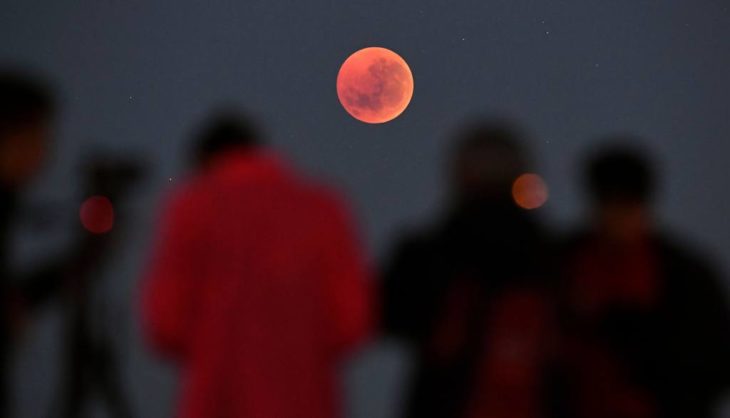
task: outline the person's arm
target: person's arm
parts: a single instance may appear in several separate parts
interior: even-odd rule
[[[148,339],[161,354],[178,359],[185,355],[185,348],[189,341],[188,331],[195,317],[195,307],[196,289],[201,279],[197,274],[197,265],[201,256],[198,229],[199,216],[196,212],[198,202],[188,192],[177,195],[160,215],[159,223],[161,227],[146,276],[143,283],[142,294],[143,326]]]
[[[663,250],[663,269],[666,273],[666,284],[668,299],[666,310],[671,322],[665,324],[668,343],[657,349],[664,354],[662,358],[671,374],[666,379],[662,376],[667,397],[675,400],[674,409],[688,416],[715,404],[730,388],[730,318],[725,291],[720,277],[710,264],[683,248],[669,247]]]
[[[373,310],[372,280],[369,269],[363,255],[363,250],[355,234],[355,225],[349,218],[347,211],[340,205],[332,203],[325,210],[320,238],[323,250],[322,257],[324,286],[328,320],[331,327],[331,342],[336,352],[341,353],[351,349],[370,335],[373,324]]]
[[[442,256],[432,243],[431,238],[423,234],[407,235],[397,246],[384,270],[381,286],[383,297],[383,305],[382,330],[387,336],[396,338],[400,341],[417,347],[422,345],[430,338],[433,331],[435,316],[444,302],[446,291],[444,279],[449,273],[442,271],[439,260]]]
[[[425,275],[421,275],[419,284],[418,277],[419,267],[428,261],[418,257],[426,255],[417,250],[412,240],[405,240],[398,244],[384,270],[381,288],[383,300],[381,324],[382,331],[388,335],[411,342],[415,342],[421,334],[422,323],[425,319],[421,310],[418,305],[424,299],[422,295]]]
[[[693,282],[694,291],[687,292],[688,304],[688,315],[694,315],[694,323],[688,324],[692,329],[691,341],[694,357],[686,360],[687,368],[696,374],[694,383],[705,389],[705,395],[715,401],[730,389],[730,310],[727,303],[727,294],[719,274],[705,266],[695,266],[696,277],[686,277]]]

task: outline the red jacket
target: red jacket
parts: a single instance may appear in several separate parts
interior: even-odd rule
[[[338,363],[371,329],[371,312],[368,273],[353,231],[353,224],[341,204],[328,192],[299,178],[272,156],[262,152],[239,152],[222,157],[209,169],[177,193],[162,214],[162,229],[143,290],[144,326],[150,340],[161,353],[178,361],[182,370],[182,393],[178,415],[183,418],[330,418],[339,416]]]

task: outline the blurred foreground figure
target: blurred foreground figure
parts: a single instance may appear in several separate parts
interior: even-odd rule
[[[5,417],[10,416],[10,409],[8,404],[7,375],[11,368],[8,362],[8,357],[13,335],[19,329],[23,312],[26,308],[27,303],[34,302],[35,295],[18,288],[18,280],[12,276],[9,259],[11,230],[17,216],[18,198],[28,184],[40,170],[50,138],[51,124],[53,113],[53,101],[48,90],[43,83],[21,74],[9,73],[0,73],[0,308],[0,361],[2,369],[0,376],[0,416]]]
[[[112,221],[105,230],[90,228],[88,222],[74,246],[64,261],[65,265],[56,269],[55,276],[61,275],[63,283],[62,294],[65,303],[64,348],[61,380],[58,391],[60,405],[52,416],[64,418],[83,418],[90,401],[96,397],[104,402],[108,416],[112,418],[130,418],[134,415],[123,384],[120,362],[113,338],[120,330],[119,325],[103,321],[113,306],[113,301],[107,300],[100,291],[103,287],[102,279],[108,262],[114,258],[126,228],[124,207],[134,186],[142,177],[143,165],[135,159],[101,155],[90,158],[82,167],[85,180],[85,196],[102,196],[115,204],[112,213]],[[92,208],[85,219],[93,224],[93,216],[99,216],[102,210]],[[59,279],[49,275],[46,280],[50,284]]]
[[[551,343],[551,309],[546,290],[548,275],[546,246],[542,230],[526,211],[516,206],[511,197],[512,184],[525,170],[525,157],[516,143],[518,137],[508,125],[482,123],[462,131],[451,167],[452,202],[443,217],[435,225],[407,237],[397,248],[385,275],[384,326],[386,332],[408,342],[416,354],[416,368],[406,407],[408,418],[479,417],[531,418],[543,416],[547,406],[544,402]]]
[[[713,407],[730,382],[730,330],[725,295],[716,276],[700,258],[656,229],[650,202],[655,187],[652,167],[643,155],[629,148],[618,147],[598,154],[589,164],[587,173],[588,185],[593,205],[593,222],[587,230],[573,239],[567,250],[563,292],[564,324],[566,335],[565,354],[568,372],[570,416],[582,418],[703,418],[712,416]]]
[[[171,199],[161,215],[162,229],[144,290],[144,316],[147,333],[158,351],[180,363],[183,379],[179,415],[184,418],[327,418],[339,416],[338,364],[367,334],[371,325],[368,274],[348,213],[333,195],[301,177],[276,156],[258,145],[259,135],[244,121],[224,116],[212,122],[202,134],[198,151],[199,173]]]
[[[60,296],[65,303],[64,346],[61,380],[52,416],[75,418],[83,415],[84,409],[92,395],[101,395],[112,418],[129,418],[131,414],[123,393],[117,361],[106,328],[98,327],[92,331],[92,322],[98,319],[98,312],[91,312],[93,289],[97,288],[101,268],[110,255],[111,234],[105,235],[90,234],[86,231],[59,256],[34,260],[34,267],[21,275],[11,270],[9,258],[11,230],[25,213],[20,206],[20,197],[42,166],[49,148],[54,112],[53,101],[49,90],[43,83],[24,74],[14,73],[1,73],[0,78],[0,299],[2,305],[0,328],[2,366],[5,373],[13,368],[8,362],[8,356],[15,334],[20,332],[28,318],[53,297]],[[102,193],[114,201],[122,201],[130,181],[137,177],[126,162],[106,160],[91,162],[85,171],[88,194]],[[0,378],[0,417],[13,416],[8,400],[7,377],[3,374]]]

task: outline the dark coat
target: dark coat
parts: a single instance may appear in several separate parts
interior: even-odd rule
[[[568,303],[562,303],[562,325],[567,337],[597,341],[628,373],[629,383],[646,392],[653,409],[652,416],[660,418],[705,418],[711,416],[719,398],[730,385],[730,325],[725,293],[717,274],[699,257],[675,241],[663,236],[655,236],[649,241],[655,258],[656,290],[656,302],[650,309],[627,306],[614,306],[604,311],[599,322],[587,328],[580,325],[580,319],[572,312]],[[581,234],[567,245],[564,252],[566,263],[579,251],[591,242],[590,234]],[[581,401],[576,396],[575,386],[570,390],[570,372],[568,372],[567,406],[576,405]],[[569,288],[571,283],[563,283],[563,289]]]
[[[548,310],[543,291],[548,275],[547,265],[550,259],[541,228],[523,211],[506,201],[452,213],[435,227],[407,236],[397,247],[384,276],[384,305],[383,326],[386,332],[408,343],[416,355],[416,365],[406,406],[406,416],[414,418],[436,418],[473,416],[472,411],[487,400],[480,390],[497,370],[489,370],[489,346],[495,344],[495,333],[508,334],[527,329],[535,330],[531,335],[511,335],[515,342],[521,338],[527,341],[544,337],[547,323],[542,321],[546,315],[524,315],[528,312]],[[523,376],[518,378],[530,383],[520,382],[512,403],[539,404],[540,388],[533,387],[533,379],[541,380],[541,376]],[[516,391],[505,387],[496,388],[491,384],[492,392]],[[533,349],[529,362],[538,361]]]

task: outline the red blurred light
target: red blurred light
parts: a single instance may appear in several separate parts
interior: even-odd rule
[[[548,200],[548,189],[544,181],[539,175],[532,173],[525,173],[518,177],[513,184],[512,191],[512,195],[515,202],[521,208],[530,210],[541,207]]]
[[[81,206],[80,213],[80,219],[83,227],[93,234],[102,234],[111,230],[114,223],[114,210],[111,201],[106,197],[97,195],[87,198]]]

